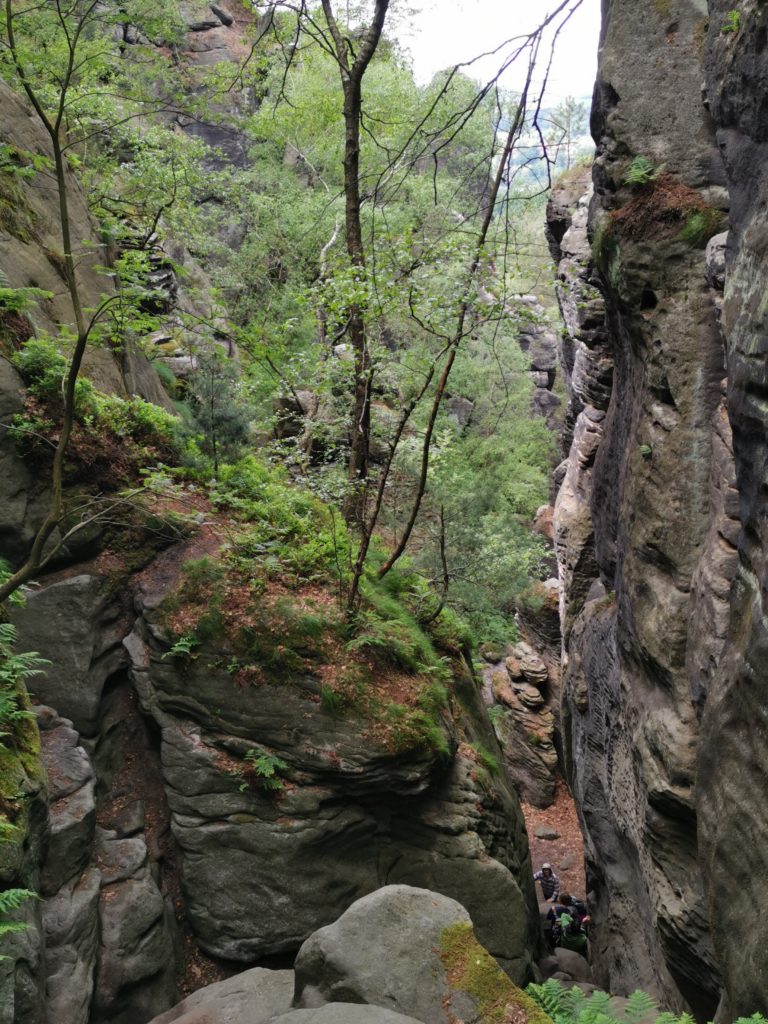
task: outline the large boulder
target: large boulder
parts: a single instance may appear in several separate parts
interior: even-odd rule
[[[321,1024],[419,1024],[414,1018],[393,1012],[378,1006],[364,1006],[347,1003],[332,1003],[316,1008],[295,1010],[276,1019],[274,1024]],[[251,1024],[250,1017],[247,1024]]]
[[[296,1003],[301,1007],[313,1007],[328,1002],[371,1003],[416,1018],[428,1024],[447,1024],[451,1012],[461,1018],[466,1007],[463,999],[457,1006],[439,954],[442,933],[453,924],[470,922],[468,912],[455,901],[430,891],[402,885],[386,886],[356,902],[334,923],[314,933],[301,947],[296,962]]]
[[[269,970],[262,968],[255,968],[223,981],[208,986],[195,992],[175,1006],[152,1020],[150,1024],[261,1024],[287,1013],[291,1008],[294,989],[294,972],[289,970]]]

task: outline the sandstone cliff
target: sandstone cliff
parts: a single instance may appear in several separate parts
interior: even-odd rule
[[[755,924],[749,880],[765,870],[761,846],[744,840],[747,831],[762,829],[763,718],[758,667],[765,659],[765,354],[759,213],[765,192],[762,116],[757,98],[763,80],[766,15],[749,5],[739,11],[736,30],[725,30],[729,4],[678,0],[641,4],[627,0],[604,0],[601,57],[591,126],[597,145],[593,196],[578,200],[578,183],[565,183],[550,205],[551,242],[559,265],[560,295],[567,328],[564,361],[569,370],[573,440],[555,511],[555,538],[560,566],[564,647],[564,725],[568,772],[582,818],[596,927],[595,955],[599,981],[617,991],[646,986],[672,1005],[689,1004],[704,1017],[714,1014],[722,994],[733,1012],[766,1011],[762,932]]]

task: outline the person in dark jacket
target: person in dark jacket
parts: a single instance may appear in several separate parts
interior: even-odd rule
[[[588,939],[586,928],[591,920],[587,912],[586,904],[573,898],[568,893],[563,893],[548,912],[547,917],[551,924],[551,941],[553,946],[561,946],[586,956],[588,946]]]
[[[559,895],[559,879],[552,869],[551,863],[543,863],[541,869],[534,874],[534,881],[540,881],[544,901],[556,902]]]

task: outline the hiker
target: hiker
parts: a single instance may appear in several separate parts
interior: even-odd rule
[[[567,913],[581,925],[587,924],[591,922],[586,903],[573,897],[564,891],[558,898],[555,905],[549,911],[547,916],[553,921],[563,913]]]
[[[542,894],[545,901],[556,902],[559,895],[559,879],[553,871],[550,863],[543,863],[541,869],[534,874],[533,879],[541,883]]]
[[[563,893],[553,907],[549,910],[547,917],[552,922],[551,937],[553,948],[559,946],[579,953],[586,956],[588,943],[587,939],[586,926],[591,920],[587,912],[586,904],[573,898],[568,893]]]

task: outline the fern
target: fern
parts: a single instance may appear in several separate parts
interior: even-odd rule
[[[624,1011],[625,1019],[631,1024],[636,1024],[653,1013],[658,1010],[658,1003],[647,993],[639,989],[633,992],[629,998]],[[681,1020],[680,1024],[684,1024]]]
[[[284,783],[278,773],[287,769],[288,765],[279,757],[250,748],[246,753],[245,758],[253,773],[260,788],[266,791],[275,792],[283,789]]]
[[[566,997],[570,995],[557,981],[550,979],[542,984],[531,983],[527,986],[526,991],[547,1014],[555,1020],[558,1016],[562,1005]]]
[[[16,640],[16,629],[11,623],[0,623],[0,738],[11,735],[14,727],[26,719],[34,718],[33,713],[23,707],[24,693],[23,686],[26,680],[41,673],[49,662],[33,652],[15,653],[14,648]]]
[[[624,183],[631,186],[642,186],[651,183],[657,179],[664,170],[665,165],[655,166],[647,157],[641,156],[634,157],[626,171],[624,178]]]
[[[193,633],[187,633],[176,640],[170,649],[161,656],[161,661],[169,657],[192,657],[194,648],[198,645],[199,642]]]
[[[25,922],[14,922],[2,920],[7,914],[18,909],[26,900],[39,898],[36,893],[30,890],[18,888],[11,888],[0,892],[0,938],[9,934],[23,932],[27,927]],[[0,954],[0,961],[11,959],[4,955]]]
[[[20,587],[11,594],[7,599],[9,604],[23,606],[25,602],[24,588]],[[0,558],[0,583],[4,583],[12,576],[12,570],[9,564],[4,559]],[[0,284],[3,282],[0,279]]]

